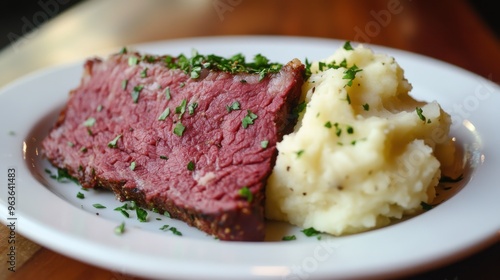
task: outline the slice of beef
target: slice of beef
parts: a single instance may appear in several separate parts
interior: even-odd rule
[[[101,187],[112,190],[120,201],[134,200],[142,207],[170,213],[171,217],[179,219],[222,240],[260,241],[264,239],[264,205],[265,183],[272,170],[277,153],[275,145],[294,125],[292,110],[297,104],[303,82],[304,66],[296,59],[283,66],[279,72],[267,74],[263,79],[259,74],[235,73],[203,69],[195,79],[185,70],[168,68],[165,57],[141,56],[137,53],[113,54],[106,60],[94,59],[86,61],[80,85],[70,92],[69,99],[57,122],[42,144],[44,154],[54,166],[66,170],[86,188]]]

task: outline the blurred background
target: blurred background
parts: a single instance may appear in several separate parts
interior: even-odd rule
[[[498,10],[493,7],[494,0],[435,1],[431,0],[375,0],[371,1],[323,0],[308,1],[306,5],[300,0],[124,0],[1,0],[0,9],[0,86],[38,69],[111,52],[123,46],[137,43],[198,36],[239,35],[278,35],[322,37],[376,44],[405,50],[437,58],[498,82],[497,67],[500,26],[497,22]],[[398,13],[388,13],[395,2],[398,9]],[[487,40],[489,44],[478,46],[477,41]],[[492,53],[492,58],[483,54]],[[480,48],[483,55],[477,53]]]
[[[34,51],[42,52],[49,56],[45,62],[57,63],[74,57],[76,53],[82,55],[125,44],[185,37],[237,34],[282,35],[300,35],[306,33],[313,36],[352,40],[357,28],[362,29],[371,20],[384,20],[382,13],[378,19],[375,13],[388,8],[390,1],[354,1],[355,5],[345,0],[311,0],[307,10],[299,10],[301,0],[275,0],[271,1],[251,0],[148,0],[144,1],[124,0],[2,0],[0,6],[0,53],[12,51],[28,55]],[[381,33],[370,37],[367,43],[372,43],[390,46],[397,45],[426,55],[425,46],[446,47],[454,42],[416,42],[412,40],[416,33],[426,30],[431,33],[448,32],[457,32],[457,36],[468,36],[468,18],[463,18],[463,25],[454,27],[456,31],[450,29],[447,23],[449,17],[458,12],[453,4],[449,7],[449,15],[442,15],[440,22],[433,22],[432,16],[427,24],[415,16],[422,10],[412,11],[416,6],[428,8],[431,14],[434,6],[450,5],[448,1],[417,0],[428,4],[412,5],[411,0],[394,0],[406,9],[401,13],[389,18]],[[499,38],[498,9],[494,8],[494,0],[462,0],[476,13],[497,39]],[[401,42],[396,42],[384,33],[401,32]],[[30,49],[30,45],[46,46],[47,49]],[[327,17],[331,26],[325,26],[323,20],[317,19]],[[58,48],[57,57],[49,51]],[[282,10],[284,16],[276,14],[275,10]],[[45,28],[51,25],[57,25],[57,28]],[[22,59],[18,59],[18,63],[23,63]],[[414,46],[406,48],[405,44]]]
[[[0,50],[7,47],[18,39],[23,34],[27,31],[35,30],[51,20],[74,6],[92,0],[2,0],[0,4]],[[471,6],[489,26],[498,38],[500,34],[499,10],[495,6],[495,0],[467,0]],[[183,1],[175,0],[163,0],[161,1],[174,3]],[[202,2],[214,2],[210,0],[202,0]],[[266,30],[258,30],[262,33],[266,33]],[[319,2],[324,2],[315,0],[310,3]],[[145,0],[155,2],[154,0]],[[422,1],[430,1],[428,0],[419,0]],[[244,2],[242,1],[233,1],[236,2]]]
[[[29,26],[26,30],[32,30],[40,27],[47,22],[75,5],[85,1],[83,0],[69,0],[67,4],[62,5],[57,9],[53,9],[50,13],[44,12],[45,15],[40,17],[36,22],[33,22],[33,15],[37,12],[43,9],[40,3],[47,3],[51,1],[21,0],[2,0],[0,4],[0,50],[8,46],[16,41],[21,37],[23,25],[27,25]]]

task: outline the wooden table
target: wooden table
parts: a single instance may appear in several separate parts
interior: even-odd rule
[[[111,0],[104,1],[90,0],[80,4],[52,20],[40,28],[22,38],[0,52],[0,87],[34,70],[116,50],[122,46],[136,43],[186,37],[226,35],[283,35],[331,38],[383,45],[429,56],[451,63],[498,83],[500,79],[500,47],[498,39],[465,0],[426,1],[394,0],[355,1],[303,1],[233,0],[133,1]],[[16,273],[9,273],[5,267],[7,227],[0,225],[0,258],[0,278],[19,279],[134,279],[134,277],[103,269],[68,258],[21,237],[18,238],[17,269]],[[458,262],[410,277],[416,279],[498,279],[500,275],[500,241]],[[65,1],[57,0],[54,5],[64,5]]]

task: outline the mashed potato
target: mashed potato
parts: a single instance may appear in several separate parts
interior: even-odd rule
[[[420,102],[410,96],[411,84],[405,79],[403,70],[392,57],[376,53],[362,45],[353,48],[347,43],[326,60],[312,63],[310,76],[303,87],[304,110],[300,114],[299,121],[293,133],[286,136],[277,146],[279,153],[273,172],[268,181],[266,193],[266,214],[269,219],[285,221],[304,228],[313,227],[317,230],[335,235],[359,232],[386,225],[393,219],[416,213],[422,209],[421,202],[431,203],[435,196],[435,188],[441,175],[441,168],[453,164],[454,145],[448,135],[451,122],[450,116],[435,102]]]

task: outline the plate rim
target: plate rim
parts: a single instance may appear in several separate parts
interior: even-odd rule
[[[185,43],[208,40],[215,41],[222,41],[238,39],[241,40],[261,40],[265,41],[284,40],[292,40],[320,41],[325,43],[332,42],[339,44],[345,42],[345,40],[309,37],[287,36],[215,36],[213,37],[200,37],[184,38],[171,40],[157,41],[131,45],[138,49],[143,49],[157,45],[168,45],[174,43]],[[432,264],[428,262],[424,262],[420,264],[420,269],[416,266],[412,268],[416,270],[424,269],[431,269],[449,263],[456,261],[482,249],[498,240],[500,229],[500,225],[498,231],[492,232],[490,237],[484,236],[481,242],[464,247],[456,251],[462,253],[453,256],[450,252],[446,258],[440,258],[435,262],[442,262]],[[0,100],[4,97],[5,93],[14,90],[20,86],[55,72],[64,70],[81,64],[81,60],[78,61],[37,70],[10,83],[0,89]],[[462,74],[487,81],[486,79],[476,74],[459,67],[437,59],[401,50],[394,49],[383,46],[363,43],[363,45],[380,49],[384,49],[388,51],[401,53],[412,57],[423,58],[436,63],[441,67],[450,67],[455,71],[461,71]],[[64,252],[64,254],[88,263],[89,259],[84,259],[78,258],[78,255],[59,245],[47,244],[45,240],[37,235],[32,231],[23,229],[18,231],[24,236],[58,252]],[[240,267],[236,270],[226,271],[230,277],[239,276],[254,277],[250,270],[246,270],[247,275],[238,275],[245,270]],[[101,264],[90,262],[93,265],[99,266],[108,269],[113,266],[116,271],[122,268],[113,263]],[[393,270],[385,272],[381,271],[381,275],[405,275],[404,271]],[[36,230],[36,221],[32,221],[28,218],[22,218],[27,222],[28,229]],[[191,273],[185,274],[179,273],[171,276],[188,277],[194,275]],[[144,276],[148,272],[135,269],[139,276]],[[2,223],[4,223],[6,217],[4,212],[0,216],[3,218]],[[152,277],[159,277],[162,275],[157,275],[151,274]],[[329,275],[316,275],[320,277],[325,277]],[[133,270],[126,273],[134,274]],[[355,276],[366,276],[374,274],[360,275]],[[5,206],[0,199],[0,205]],[[342,275],[342,277],[349,277],[349,275]],[[226,268],[223,264],[220,266]],[[93,256],[86,256],[88,258]]]

